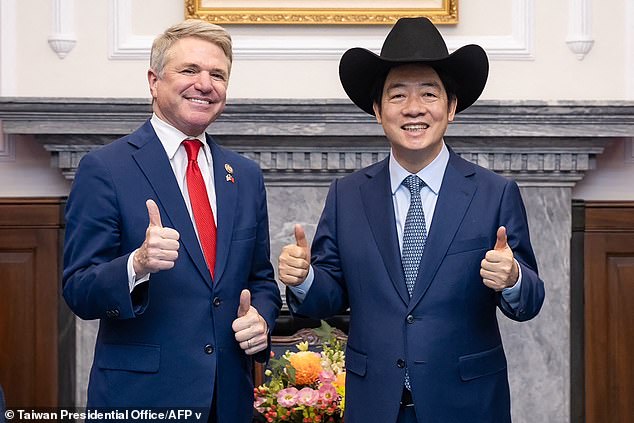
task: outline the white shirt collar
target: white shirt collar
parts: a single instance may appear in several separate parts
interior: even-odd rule
[[[416,174],[421,179],[422,179],[434,194],[438,195],[449,159],[449,151],[443,140],[443,142],[441,150],[437,157],[430,163]],[[389,160],[389,169],[392,194],[399,188],[405,178],[412,174],[400,165],[391,152]]]
[[[150,120],[150,121],[159,139],[163,145],[169,159],[172,160],[174,157],[183,140],[196,138],[201,141],[207,161],[209,162],[210,150],[206,140],[204,132],[195,137],[188,136],[170,124],[162,120],[154,112]]]

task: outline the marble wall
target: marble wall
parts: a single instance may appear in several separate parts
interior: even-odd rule
[[[532,240],[541,274],[546,284],[546,300],[540,316],[522,324],[499,318],[508,358],[514,423],[571,422],[570,259],[571,218],[571,193],[574,186],[592,166],[606,143],[613,139],[634,136],[634,103],[565,103],[479,102],[459,115],[448,131],[446,141],[463,157],[514,179],[519,183],[528,213]],[[257,161],[264,171],[267,186],[271,234],[272,260],[275,264],[281,247],[292,240],[293,223],[302,223],[312,239],[329,184],[332,179],[386,157],[388,147],[379,126],[347,101],[299,101],[245,100],[228,106],[224,114],[209,130],[221,143]],[[52,164],[71,180],[78,162],[86,152],[133,130],[149,115],[149,103],[141,100],[26,100],[0,99],[0,116],[5,134],[33,134],[52,155]],[[76,320],[74,344],[67,347],[75,350],[75,404],[83,405],[97,323]]]

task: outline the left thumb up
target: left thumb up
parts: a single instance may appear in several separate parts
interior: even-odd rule
[[[497,235],[496,233],[497,238],[496,243],[494,247],[494,250],[499,250],[497,251],[505,250],[510,247],[508,245],[507,238],[506,229],[504,226],[500,226],[497,231]]]
[[[244,289],[241,293],[240,298],[240,302],[237,313],[237,317],[239,318],[245,316],[250,308],[251,304],[251,298],[250,291],[246,289]]]

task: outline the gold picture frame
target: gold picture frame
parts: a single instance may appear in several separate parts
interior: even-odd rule
[[[287,6],[294,0],[277,1],[271,0],[262,0],[266,7],[252,6],[260,0],[237,1],[233,0],[185,0],[185,12],[186,18],[196,18],[219,24],[301,24],[312,25],[317,24],[330,25],[334,24],[361,25],[383,24],[388,25],[395,23],[399,18],[406,17],[425,16],[429,18],[436,24],[458,24],[458,0],[398,0],[399,7],[391,8],[371,6],[367,0],[348,0],[345,7],[338,7],[316,8],[308,6],[304,8]],[[359,3],[358,7],[349,5]],[[384,0],[382,5],[390,1]]]

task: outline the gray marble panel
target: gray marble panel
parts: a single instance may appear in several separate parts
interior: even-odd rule
[[[571,188],[531,187],[521,189],[528,215],[532,244],[537,258],[540,275],[545,282],[546,296],[543,308],[536,318],[528,322],[516,323],[498,314],[508,361],[512,400],[512,414],[514,423],[548,422],[552,423],[569,422],[570,398],[570,317],[569,309],[571,212]]]
[[[76,405],[82,408],[86,403],[88,382],[91,368],[93,362],[95,342],[99,325],[98,320],[93,320],[87,321],[76,318],[76,393],[75,391]]]
[[[312,241],[328,190],[328,186],[267,186],[267,197],[271,244],[271,261],[275,269],[277,278],[277,267],[279,254],[284,245],[295,242],[294,235],[294,224],[301,224],[305,231],[309,244]],[[280,282],[279,286],[283,296],[285,292],[284,286]]]

